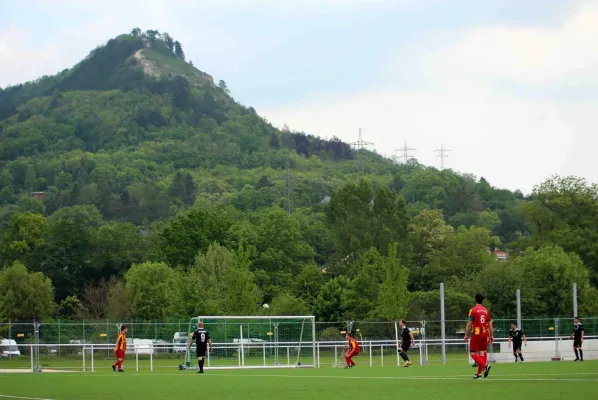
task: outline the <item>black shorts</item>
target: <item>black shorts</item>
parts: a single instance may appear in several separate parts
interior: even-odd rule
[[[412,343],[403,341],[403,342],[400,343],[399,346],[402,350],[403,352],[407,352],[409,349],[411,344]]]
[[[517,350],[521,351],[522,345],[522,343],[520,342],[513,342],[513,352],[516,352]]]
[[[579,338],[574,338],[573,347],[576,348],[581,347],[582,345],[582,343],[581,338],[577,339]]]
[[[205,357],[205,356],[207,352],[207,345],[206,347],[202,347],[198,346],[196,349],[196,353],[197,357]]]

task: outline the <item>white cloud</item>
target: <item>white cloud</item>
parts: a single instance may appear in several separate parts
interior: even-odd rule
[[[586,2],[579,12],[564,20],[561,27],[554,29],[535,27],[516,28],[501,26],[464,29],[460,32],[461,38],[438,51],[424,55],[420,63],[422,69],[432,81],[437,76],[440,63],[445,73],[439,76],[444,77],[448,74],[463,79],[493,80],[508,79],[523,83],[535,83],[544,82],[568,74],[579,74],[581,70],[588,69],[596,70],[598,66],[598,52],[595,51],[598,38],[598,2],[594,1],[594,6]]]
[[[359,126],[363,129],[364,140],[374,142],[378,152],[389,156],[406,141],[409,146],[417,148],[416,157],[423,163],[440,165],[433,151],[443,145],[451,150],[446,167],[483,176],[496,186],[531,191],[532,187],[554,173],[576,174],[598,183],[598,170],[587,166],[593,159],[588,149],[598,144],[594,134],[598,104],[570,104],[549,100],[541,101],[516,94],[542,89],[545,84],[554,89],[555,80],[566,86],[567,78],[593,86],[598,75],[598,54],[592,48],[598,41],[597,8],[583,7],[575,17],[566,20],[560,28],[548,29],[503,26],[432,33],[430,37],[414,42],[407,52],[409,58],[390,57],[395,68],[383,67],[390,87],[396,77],[408,70],[423,72],[424,82],[420,89],[405,91],[395,90],[369,91],[317,99],[260,111],[276,125],[287,123],[292,129],[303,130],[329,137],[335,135],[347,141],[356,141]],[[519,85],[517,93],[501,85],[501,81]]]
[[[9,26],[0,32],[0,86],[5,86],[10,83],[15,83],[37,78],[44,74],[55,73],[64,68],[58,49],[54,44],[41,49],[34,48],[30,45],[31,39],[25,32],[13,26]]]

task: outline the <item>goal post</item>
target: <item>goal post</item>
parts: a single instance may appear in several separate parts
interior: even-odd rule
[[[188,332],[192,333],[200,321],[204,323],[204,327],[208,332],[213,343],[214,351],[207,354],[206,368],[213,369],[271,368],[316,367],[316,329],[314,316],[199,316],[190,319]],[[193,368],[195,361],[195,344],[192,349],[186,352],[185,362],[188,367]]]

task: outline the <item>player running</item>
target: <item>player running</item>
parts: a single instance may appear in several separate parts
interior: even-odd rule
[[[360,348],[358,342],[353,338],[351,334],[347,332],[345,338],[349,341],[348,346],[345,346],[344,350],[348,350],[345,355],[345,358],[347,365],[345,369],[351,368],[355,366],[355,362],[351,358],[360,354]]]
[[[511,347],[511,340],[513,343],[513,354],[515,358],[515,362],[518,362],[518,358],[520,359],[522,364],[524,361],[524,359],[521,352],[522,340],[526,347],[527,345],[527,341],[525,333],[520,329],[519,329],[515,323],[511,323],[511,328],[508,339],[509,347]]]
[[[574,339],[573,345],[576,358],[574,361],[583,361],[583,353],[582,346],[584,338],[584,332],[583,325],[580,321],[579,317],[574,317],[574,333],[570,337],[570,339]]]
[[[487,350],[488,344],[493,342],[493,327],[491,317],[489,311],[482,305],[484,298],[482,294],[476,294],[475,298],[476,304],[469,312],[468,321],[465,331],[464,339],[467,343],[469,330],[472,328],[472,336],[469,343],[471,356],[476,363],[478,367],[476,375],[474,375],[474,379],[480,379],[482,371],[484,371],[484,378],[487,378],[491,367],[487,362]]]
[[[121,331],[117,338],[115,349],[116,363],[112,365],[113,372],[116,372],[118,367],[118,372],[124,372],[122,365],[125,357],[126,345],[126,334],[128,330],[126,326],[121,326]]]
[[[405,361],[403,367],[410,367],[411,363],[408,357],[407,352],[411,345],[415,345],[414,338],[412,332],[406,327],[406,323],[405,319],[400,321],[400,326],[402,330],[401,337],[401,342],[397,346],[398,352],[402,359]]]
[[[213,352],[213,348],[212,341],[207,330],[204,327],[204,323],[200,321],[197,325],[198,328],[195,330],[188,346],[189,351],[194,341],[196,341],[196,355],[197,357],[199,370],[198,373],[204,373],[204,357],[206,356],[208,344],[209,344],[210,352]]]

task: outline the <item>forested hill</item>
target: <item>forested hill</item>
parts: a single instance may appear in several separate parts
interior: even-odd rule
[[[130,318],[165,318],[214,313],[255,313],[263,302],[272,302],[271,313],[315,312],[321,319],[355,318],[388,319],[405,316],[408,311],[391,306],[399,297],[419,319],[431,311],[439,281],[447,282],[455,318],[469,306],[472,291],[496,292],[490,299],[503,314],[513,313],[513,302],[498,291],[528,286],[531,299],[555,296],[552,286],[523,277],[534,268],[552,268],[557,283],[578,282],[581,295],[589,299],[596,294],[589,281],[598,282],[596,189],[575,178],[556,178],[539,186],[531,197],[492,187],[484,178],[423,166],[413,160],[401,165],[367,150],[356,151],[338,139],[327,140],[300,132],[276,129],[252,109],[235,103],[224,81],[216,82],[186,59],[182,44],[166,33],[135,29],[97,48],[72,69],[0,91],[0,224],[1,228],[0,319],[44,317]],[[499,262],[492,252],[497,248],[509,252],[509,261]],[[533,312],[545,315],[560,309],[550,305]],[[36,304],[22,301],[34,290],[39,300]],[[560,286],[564,308],[571,296]],[[194,303],[198,289],[208,301]],[[23,304],[22,308],[7,308],[7,304]]]

